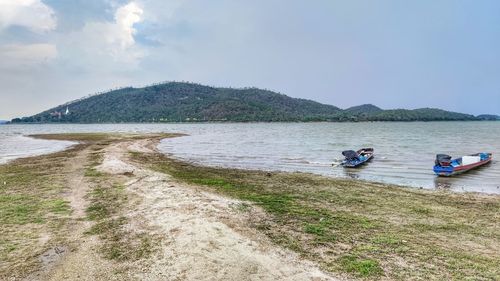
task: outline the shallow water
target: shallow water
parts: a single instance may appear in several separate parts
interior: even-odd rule
[[[238,124],[125,124],[93,125],[32,125],[0,126],[0,162],[17,157],[53,151],[69,145],[66,143],[47,141],[37,141],[36,146],[32,140],[20,136],[36,133],[89,132],[183,132],[190,136],[163,140],[159,147],[162,151],[178,158],[206,165],[255,169],[310,172],[335,177],[349,177],[424,188],[445,188],[457,191],[475,191],[500,194],[500,164],[495,160],[487,166],[453,178],[437,178],[432,171],[435,153],[445,153],[455,156],[460,156],[482,151],[492,152],[495,158],[500,152],[500,122],[419,122],[409,123],[378,122],[374,123],[260,123]],[[352,149],[356,150],[361,147],[374,147],[376,155],[372,162],[360,169],[346,169],[330,166],[341,160],[341,150]]]

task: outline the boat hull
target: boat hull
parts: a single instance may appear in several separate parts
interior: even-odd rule
[[[341,164],[343,167],[348,168],[356,168],[365,164],[370,161],[373,157],[374,156],[374,152],[373,148],[365,148],[357,151],[358,154],[363,153],[363,156],[366,158],[362,160],[354,161],[344,160]]]
[[[373,157],[373,155],[369,155],[366,160],[353,163],[351,162],[342,162],[342,164],[341,165],[346,168],[355,168],[363,165],[370,161]]]
[[[446,177],[457,175],[464,173],[477,168],[485,165],[491,162],[492,158],[491,153],[488,158],[468,165],[454,166],[456,167],[450,166],[444,167],[436,165],[434,167],[434,171],[436,175]]]

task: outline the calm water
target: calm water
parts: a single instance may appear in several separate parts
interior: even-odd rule
[[[178,158],[206,165],[255,169],[310,172],[335,177],[349,177],[426,188],[445,188],[457,191],[475,191],[500,194],[500,164],[495,160],[489,166],[452,178],[436,178],[431,170],[436,152],[458,156],[483,151],[492,152],[496,156],[500,156],[500,122],[466,122],[390,123],[380,122],[376,123],[283,123],[223,124],[131,124],[109,125],[42,125],[0,126],[0,162],[19,157],[50,152],[64,148],[71,143],[34,140],[22,136],[37,133],[83,132],[183,132],[191,136],[164,140],[158,147],[164,152]],[[376,155],[372,162],[361,169],[351,170],[330,166],[341,159],[341,151],[347,149],[356,149],[367,146],[374,147]]]

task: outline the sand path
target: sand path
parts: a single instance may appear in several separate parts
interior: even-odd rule
[[[142,140],[110,144],[104,150],[104,160],[97,170],[113,175],[126,181],[125,185],[131,199],[125,215],[130,222],[128,227],[135,232],[146,232],[160,241],[157,252],[149,259],[130,262],[117,262],[103,259],[98,249],[102,242],[98,237],[84,234],[93,223],[85,220],[85,209],[88,203],[86,196],[91,187],[84,177],[86,158],[91,151],[87,148],[69,163],[68,184],[72,188],[67,197],[73,210],[73,227],[69,239],[77,245],[54,256],[54,260],[47,264],[42,271],[30,276],[27,280],[227,280],[339,280],[323,272],[314,264],[300,258],[296,253],[276,247],[266,236],[246,225],[245,216],[263,215],[262,211],[255,207],[242,211],[238,208],[243,202],[202,191],[196,187],[177,182],[165,174],[156,172],[132,162],[128,157],[130,151],[145,152],[154,152],[156,143]]]
[[[49,280],[53,281],[68,280],[124,280],[118,275],[112,272],[117,270],[120,266],[102,258],[98,251],[101,242],[98,237],[90,235],[85,235],[85,231],[89,230],[93,223],[85,219],[86,216],[85,211],[88,203],[86,197],[90,189],[90,185],[85,178],[85,164],[90,150],[84,149],[67,163],[67,186],[70,188],[66,197],[70,204],[72,211],[71,218],[71,232],[67,234],[67,240],[71,242],[71,246],[58,246],[47,251],[40,259],[42,266],[41,270],[33,273],[23,280],[36,281]]]

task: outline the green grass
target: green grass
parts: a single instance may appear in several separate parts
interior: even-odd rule
[[[0,225],[23,225],[29,223],[38,223],[42,221],[41,213],[39,213],[40,203],[37,199],[27,195],[0,195]]]
[[[48,208],[49,208],[52,213],[62,215],[67,215],[71,214],[71,207],[69,206],[69,202],[65,200],[58,198],[60,199],[55,199],[51,200],[46,203]]]
[[[39,243],[38,239],[42,236],[50,237],[49,245],[52,241],[64,242],[68,218],[71,213],[71,209],[68,202],[64,198],[64,193],[66,189],[64,175],[65,167],[64,163],[69,158],[74,156],[77,150],[73,149],[63,152],[55,153],[50,155],[17,160],[5,165],[0,165],[0,261],[0,279],[8,279],[12,277],[21,277],[38,266],[37,256],[45,251],[45,245]]]
[[[400,245],[402,242],[400,238],[395,235],[381,235],[373,237],[371,241],[376,244],[387,245],[391,245],[389,246],[396,245]]]
[[[370,259],[364,259],[356,256],[350,255],[346,255],[341,257],[338,261],[344,271],[351,273],[356,276],[361,277],[376,277],[382,275],[383,271],[380,266],[380,265],[376,260]]]

